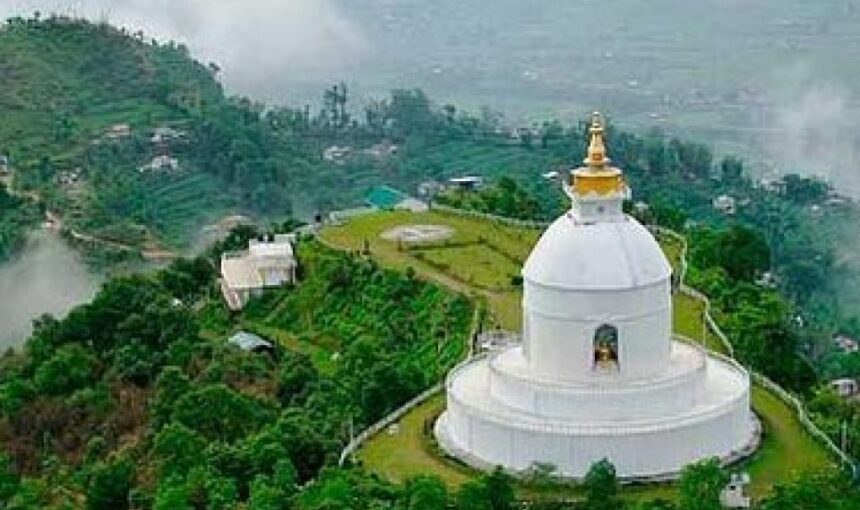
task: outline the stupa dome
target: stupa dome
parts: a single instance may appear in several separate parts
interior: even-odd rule
[[[645,287],[667,280],[671,274],[671,268],[658,244],[648,230],[631,217],[623,217],[616,221],[581,223],[569,212],[557,219],[544,233],[534,248],[523,269],[523,276],[529,282],[544,286],[573,290],[618,290]]]

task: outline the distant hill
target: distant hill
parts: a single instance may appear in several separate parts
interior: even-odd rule
[[[59,17],[44,19],[11,19],[0,30],[0,154],[8,155],[15,173],[14,188],[38,197],[78,238],[102,240],[105,247],[125,246],[150,252],[181,249],[192,243],[200,227],[224,214],[240,212],[267,219],[356,205],[369,187],[385,183],[411,192],[421,180],[445,178],[475,170],[497,175],[516,172],[536,175],[550,165],[562,162],[555,152],[533,151],[531,145],[512,142],[498,124],[448,106],[435,105],[421,90],[398,90],[389,97],[355,107],[344,85],[322,91],[322,108],[269,108],[244,98],[226,97],[217,79],[218,67],[196,62],[182,45],[155,42],[107,25]],[[345,157],[335,160],[323,158],[326,147],[346,147]]]
[[[36,150],[46,150],[57,155],[57,144],[72,148],[113,123],[122,122],[138,125],[164,120],[185,120],[193,114],[192,107],[223,102],[222,90],[209,69],[191,59],[184,47],[171,44],[157,45],[110,26],[60,18],[41,21],[16,18],[8,21],[0,33],[0,106],[4,120],[0,127],[0,145],[28,160]]]
[[[15,188],[37,194],[68,226],[98,238],[146,249],[186,246],[202,223],[232,210],[282,217],[290,212],[287,189],[295,168],[306,174],[306,154],[287,137],[277,137],[260,116],[262,109],[249,101],[226,98],[217,79],[217,67],[204,65],[191,58],[186,48],[172,43],[162,44],[110,26],[54,16],[45,20],[13,18],[0,31],[0,155],[8,155],[15,175]]]

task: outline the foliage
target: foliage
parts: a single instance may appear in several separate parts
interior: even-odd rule
[[[759,505],[760,510],[803,510],[807,509],[826,510],[846,510],[857,507],[860,495],[856,487],[852,487],[846,478],[837,474],[822,473],[800,477],[791,483],[782,485],[776,487],[773,494]]]
[[[750,228],[735,224],[725,230],[716,232],[704,229],[696,230],[692,237],[690,257],[692,263],[701,268],[719,267],[723,269],[729,277],[735,280],[751,282],[770,267],[770,251],[764,236],[758,232]]]
[[[79,389],[86,387],[96,381],[94,375],[96,360],[85,348],[78,344],[68,344],[59,348],[52,357],[39,366],[34,375],[34,380],[36,391],[49,395],[67,395]]]
[[[586,475],[583,483],[586,495],[585,508],[589,510],[612,510],[621,508],[621,503],[617,498],[617,494],[619,490],[619,483],[616,476],[615,468],[608,459],[603,459],[593,464],[592,465]]]
[[[131,485],[131,478],[133,471],[133,466],[128,459],[113,461],[96,467],[86,494],[86,510],[120,510],[128,508],[128,495]]]
[[[530,194],[521,188],[514,179],[504,176],[499,179],[497,183],[483,187],[476,191],[457,189],[448,190],[434,197],[435,202],[456,208],[472,210],[514,218],[525,219],[534,219],[542,216],[540,206],[536,199]]]
[[[38,218],[38,211],[32,204],[23,199],[12,196],[2,182],[0,182],[0,262],[5,261],[25,243],[27,229],[33,226]]]
[[[713,458],[686,466],[681,473],[680,486],[680,509],[685,510],[720,510],[722,506],[720,499],[721,492],[728,482],[730,477],[721,468],[719,459]]]
[[[219,333],[202,329],[213,307],[207,305],[213,277],[209,259],[181,260],[154,274],[121,277],[108,281],[93,301],[74,310],[61,320],[48,317],[40,319],[22,354],[0,363],[0,382],[4,402],[0,429],[3,451],[0,490],[24,507],[45,507],[52,496],[38,483],[19,481],[21,475],[48,482],[72,494],[80,494],[88,509],[127,508],[131,500],[156,508],[232,508],[240,503],[252,508],[283,508],[300,485],[317,479],[322,468],[332,463],[349,438],[348,422],[363,428],[438,380],[463,354],[472,310],[468,300],[411,277],[385,270],[368,261],[332,252],[315,243],[301,244],[298,248],[305,274],[301,285],[276,291],[250,306],[246,313],[227,320],[228,328]],[[225,337],[241,325],[302,339],[308,346],[316,342],[341,355],[335,361],[307,356],[296,344],[285,342],[273,354],[247,353],[226,344]],[[447,492],[430,480],[412,485],[411,505],[418,509],[447,499]],[[324,493],[339,501],[339,482],[325,482]]]

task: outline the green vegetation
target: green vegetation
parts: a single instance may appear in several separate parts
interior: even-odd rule
[[[316,478],[323,466],[332,464],[354,430],[362,429],[438,380],[464,355],[473,313],[469,300],[409,276],[380,268],[372,261],[330,251],[310,240],[299,244],[302,284],[272,292],[253,302],[244,313],[232,317],[220,303],[211,260],[179,260],[161,273],[112,279],[91,303],[74,310],[65,319],[41,318],[23,353],[6,356],[0,364],[0,438],[5,508],[74,508],[101,509],[134,508],[229,508],[241,503],[250,508],[286,508],[291,499],[309,498],[307,491],[296,497],[299,485]],[[238,329],[277,333],[275,353],[246,353],[226,343],[226,338]]]
[[[482,188],[476,192],[455,188],[444,192],[434,197],[436,203],[457,208],[495,214],[510,218],[533,219],[541,215],[540,203],[530,194],[520,188],[515,180],[509,177],[501,177],[498,182]]]
[[[511,330],[519,330],[521,318],[520,289],[515,277],[539,234],[536,230],[518,228],[468,218],[448,213],[434,211],[426,213],[390,212],[353,217],[346,225],[328,227],[321,234],[321,239],[326,243],[342,250],[353,251],[369,250],[371,256],[387,267],[401,271],[410,266],[421,277],[437,282],[460,292],[473,295],[489,303],[490,322]],[[444,225],[454,228],[454,235],[447,240],[426,245],[417,244],[413,246],[384,239],[380,235],[395,227],[415,224]]]
[[[27,229],[36,223],[39,217],[37,209],[28,202],[23,199],[10,195],[4,185],[0,181],[0,262],[4,261],[25,243]]]

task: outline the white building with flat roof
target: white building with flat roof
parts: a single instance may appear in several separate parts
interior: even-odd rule
[[[850,378],[842,378],[830,381],[830,386],[840,397],[845,398],[856,396],[860,391],[860,384],[856,379]]]
[[[271,240],[251,240],[247,251],[223,253],[221,260],[221,290],[228,307],[232,310],[241,310],[252,296],[258,295],[268,288],[279,287],[296,281],[296,272],[297,264],[292,245],[295,238],[291,235],[277,235]]]
[[[514,473],[526,473],[537,463],[553,465],[562,477],[583,478],[593,463],[607,457],[623,479],[656,479],[676,477],[687,464],[715,456],[729,462],[751,453],[758,443],[759,426],[750,409],[750,381],[748,372],[732,360],[708,352],[699,345],[672,335],[671,267],[651,233],[621,209],[628,188],[619,169],[610,166],[605,154],[602,120],[596,115],[590,128],[592,137],[585,166],[574,170],[565,186],[573,206],[546,230],[523,266],[523,343],[495,349],[452,370],[446,383],[447,409],[435,425],[436,438],[446,451],[477,468],[503,467]]]

